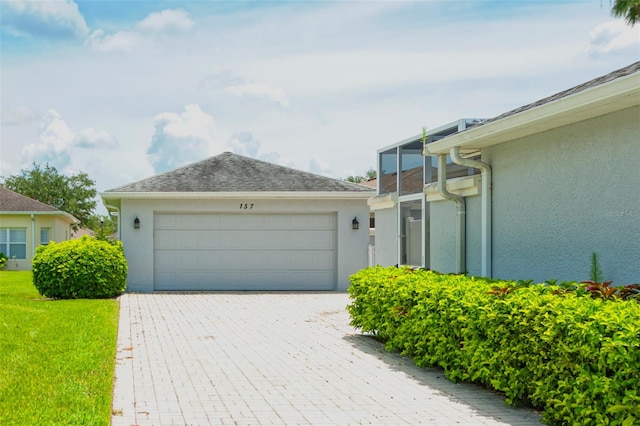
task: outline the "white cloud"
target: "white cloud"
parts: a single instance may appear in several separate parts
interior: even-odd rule
[[[253,138],[252,132],[239,132],[231,136],[228,143],[233,152],[237,154],[254,158],[257,158],[260,147],[260,142]]]
[[[73,140],[73,145],[82,148],[105,148],[110,149],[116,147],[118,144],[116,139],[108,132],[104,130],[99,130],[92,128],[87,128],[79,133]]]
[[[181,9],[169,9],[159,12],[155,12],[150,14],[137,25],[140,30],[151,32],[175,32],[186,31],[190,29],[194,26],[194,22],[190,18],[187,12]]]
[[[29,107],[21,106],[15,107],[8,107],[2,109],[2,115],[1,119],[2,125],[9,126],[15,126],[25,124],[37,120],[38,117],[36,112]]]
[[[57,1],[37,1],[13,0],[11,1],[2,1],[2,26],[15,35],[26,35],[57,38],[77,38],[86,36],[89,30],[83,17],[80,13],[77,4],[71,0]]]
[[[227,87],[222,91],[238,96],[245,96],[264,97],[285,107],[289,106],[289,101],[286,94],[283,89],[268,86],[261,84],[247,83]]]
[[[48,163],[62,170],[67,169],[77,162],[75,158],[83,155],[76,148],[84,148],[96,151],[114,148],[117,144],[116,140],[108,131],[91,128],[87,128],[76,134],[67,124],[59,112],[53,109],[49,109],[42,119],[40,125],[38,142],[25,146],[21,153],[22,163],[27,164],[34,162],[41,163]]]
[[[73,131],[69,127],[56,110],[50,109],[44,116],[40,125],[39,142],[25,146],[22,155],[24,162],[31,162],[48,163],[56,167],[63,168],[69,164],[70,158],[69,152],[75,136]]]
[[[605,55],[629,49],[634,49],[637,54],[640,50],[640,37],[638,31],[626,24],[621,20],[615,21],[608,21],[597,25],[590,33],[590,42],[587,53],[593,56]]]
[[[85,41],[85,45],[97,51],[102,52],[120,51],[127,52],[145,46],[153,45],[156,36],[165,33],[185,32],[194,26],[194,22],[190,19],[188,13],[180,9],[171,10],[171,8],[160,12],[155,12],[150,14],[136,25],[136,28],[131,30],[123,30],[110,34],[101,29],[94,30]]]
[[[217,131],[213,117],[205,112],[197,105],[185,105],[185,111],[180,114],[167,112],[157,115],[155,119],[155,130],[149,147],[147,151],[148,160],[154,168],[156,173],[164,172],[223,152],[227,147],[221,134]]]
[[[143,38],[138,33],[126,31],[119,31],[113,34],[106,34],[101,28],[92,32],[90,36],[85,41],[85,45],[99,52],[120,51],[131,51],[143,44]]]
[[[331,176],[331,167],[328,163],[312,158],[309,163],[309,171],[316,174],[326,176]]]

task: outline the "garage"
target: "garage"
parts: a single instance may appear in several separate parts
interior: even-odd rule
[[[101,197],[107,210],[118,219],[118,233],[128,264],[127,291],[146,293],[158,291],[346,291],[350,284],[350,276],[368,265],[369,223],[368,198],[376,191],[370,187],[294,169],[228,152],[212,157],[102,192]]]
[[[222,213],[155,213],[154,221],[154,290],[333,290],[336,282],[336,258],[335,214],[327,213],[288,214],[246,213],[242,214]]]

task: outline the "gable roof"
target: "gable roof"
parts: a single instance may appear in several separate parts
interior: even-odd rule
[[[4,187],[0,187],[0,212],[60,212],[58,209],[41,202],[17,193]]]
[[[216,156],[158,175],[129,184],[104,191],[103,196],[108,196],[112,193],[203,193],[216,192],[223,193],[256,192],[335,192],[349,193],[358,192],[368,193],[375,190],[366,186],[314,174],[258,160],[228,152],[225,152]]]
[[[68,222],[72,224],[80,223],[75,217],[68,213],[41,202],[17,193],[4,187],[0,186],[0,214],[29,214],[50,215],[61,216],[67,219]]]
[[[507,112],[427,145],[424,153],[432,155],[448,153],[452,147],[479,149],[581,121],[624,109],[640,105],[640,61],[605,75]]]

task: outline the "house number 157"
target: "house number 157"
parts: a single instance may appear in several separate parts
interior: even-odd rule
[[[253,203],[240,203],[240,209],[252,209],[254,205]]]

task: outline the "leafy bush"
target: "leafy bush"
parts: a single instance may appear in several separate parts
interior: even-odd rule
[[[3,269],[5,266],[8,259],[8,257],[2,252],[0,252],[0,269]]]
[[[32,262],[33,278],[34,285],[42,296],[60,299],[89,298],[108,298],[115,297],[123,293],[126,287],[127,265],[122,246],[120,241],[108,242],[85,236],[81,239],[43,245],[38,247]]]
[[[543,410],[543,419],[550,424],[576,424],[631,425],[640,423],[640,304],[632,300],[607,300],[585,296],[590,292],[562,291],[567,285],[524,285],[517,283],[397,268],[372,267],[352,275],[349,291],[352,302],[348,308],[354,326],[371,333],[384,342],[387,348],[412,357],[419,366],[440,366],[450,380],[476,382],[505,393],[507,403],[530,405]]]

